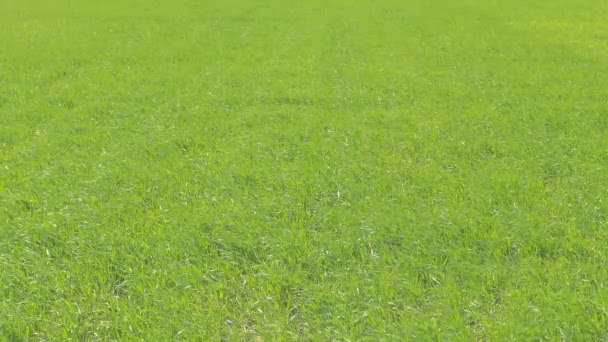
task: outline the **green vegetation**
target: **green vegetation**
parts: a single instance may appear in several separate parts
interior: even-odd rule
[[[214,340],[491,341],[574,340],[608,340],[608,170],[608,22],[608,8],[603,0],[463,1],[286,1],[0,0],[0,341],[71,340],[171,341]]]

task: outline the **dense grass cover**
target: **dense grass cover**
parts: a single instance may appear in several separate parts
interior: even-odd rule
[[[608,340],[608,218],[608,26],[605,0],[462,1],[364,0],[351,1],[39,0],[0,0],[0,340],[143,340],[147,341],[236,340],[484,340]]]

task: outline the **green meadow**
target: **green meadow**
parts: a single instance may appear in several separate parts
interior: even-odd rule
[[[604,0],[509,1],[391,0],[214,1],[181,0],[0,0],[0,341],[608,341],[608,7]]]

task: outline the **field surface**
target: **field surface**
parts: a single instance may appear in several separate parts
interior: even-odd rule
[[[604,0],[460,1],[437,0],[281,1],[0,0],[0,341],[238,341],[308,340],[313,341],[593,341],[608,340],[608,6]]]

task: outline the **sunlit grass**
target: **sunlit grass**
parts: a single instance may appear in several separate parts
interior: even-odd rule
[[[372,340],[606,340],[606,270],[608,155],[608,104],[605,5],[599,1],[515,2],[445,1],[429,5],[413,1],[245,2],[168,1],[152,6],[143,1],[0,1],[0,337],[4,340]]]

